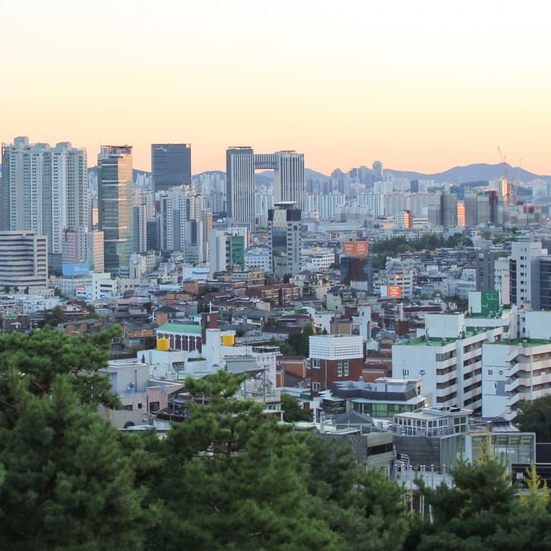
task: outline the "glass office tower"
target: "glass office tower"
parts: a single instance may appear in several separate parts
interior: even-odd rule
[[[104,247],[105,271],[118,274],[128,268],[130,257],[133,251],[133,187],[132,146],[102,146],[98,158],[98,189],[99,229],[104,232]]]
[[[178,144],[151,144],[151,155],[152,175],[155,192],[166,190],[174,186],[189,185],[192,183],[191,166],[191,144],[180,143]]]

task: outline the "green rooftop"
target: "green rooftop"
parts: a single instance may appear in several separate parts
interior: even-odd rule
[[[171,323],[169,322],[164,324],[157,329],[157,332],[171,332],[175,333],[196,334],[201,334],[202,330],[201,326],[196,324],[187,324]]]
[[[503,339],[499,341],[494,342],[493,344],[509,345],[523,345],[523,344],[527,347],[543,345],[547,344],[551,344],[551,339],[539,339],[521,338],[516,339]]]
[[[418,338],[414,338],[407,341],[401,342],[399,344],[415,346],[423,345],[434,346],[443,346],[449,344],[458,340],[457,338],[447,337],[449,338],[437,338],[431,337],[427,339],[424,337],[420,337]],[[465,338],[471,337],[479,334],[486,331],[483,329],[473,328],[469,328],[465,333]]]

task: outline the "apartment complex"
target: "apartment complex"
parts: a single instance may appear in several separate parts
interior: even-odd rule
[[[61,272],[64,231],[77,231],[89,227],[88,183],[87,174],[87,155],[84,149],[73,148],[69,142],[60,142],[54,148],[44,143],[30,144],[28,137],[16,137],[13,144],[2,146],[2,231],[34,231],[38,235],[46,235],[48,244],[49,266]]]

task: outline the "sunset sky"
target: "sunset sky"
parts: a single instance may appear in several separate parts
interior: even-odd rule
[[[31,142],[68,142],[87,149],[89,166],[95,165],[100,144],[133,145],[134,168],[150,170],[150,144],[157,142],[192,143],[192,171],[225,170],[225,151],[228,146],[251,145],[259,154],[289,149],[304,153],[306,167],[328,174],[335,168],[346,170],[380,160],[384,167],[430,173],[476,162],[499,163],[501,152],[510,164],[540,174],[551,174],[551,3],[540,0],[341,0],[280,0],[274,3],[255,0],[97,0],[31,0],[5,3],[1,10],[0,106],[0,141],[12,144],[14,136],[27,135]]]

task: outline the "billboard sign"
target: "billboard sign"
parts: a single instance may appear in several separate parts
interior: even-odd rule
[[[487,316],[491,313],[498,312],[500,308],[499,291],[481,291],[481,313]]]
[[[402,298],[402,287],[398,285],[380,285],[380,294],[381,298]]]
[[[342,255],[347,256],[367,256],[368,252],[368,245],[367,241],[347,241],[342,243]]]
[[[211,278],[210,271],[208,267],[183,267],[182,275],[183,281],[203,281]]]
[[[90,275],[90,265],[88,264],[74,263],[76,264],[67,264],[63,263],[62,266],[62,275],[66,277],[81,276]]]

